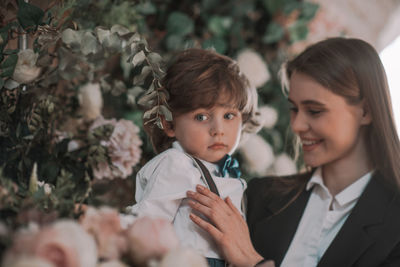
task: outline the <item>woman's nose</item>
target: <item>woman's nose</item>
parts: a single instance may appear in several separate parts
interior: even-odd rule
[[[302,113],[295,113],[297,114],[292,114],[291,119],[291,127],[293,132],[297,134],[307,131],[309,129],[309,125],[305,117]]]

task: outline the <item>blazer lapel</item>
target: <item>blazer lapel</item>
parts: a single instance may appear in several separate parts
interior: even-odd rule
[[[339,266],[352,266],[365,250],[374,243],[374,238],[368,234],[368,229],[371,227],[378,226],[383,222],[383,218],[386,211],[384,207],[387,207],[391,197],[380,180],[379,174],[375,174],[369,183],[358,201],[358,202],[335,238],[319,262],[318,267]]]
[[[278,213],[258,222],[254,225],[253,238],[253,242],[258,251],[265,257],[269,259],[273,259],[278,267],[287,251],[297,229],[298,224],[301,218],[310,195],[311,190],[307,191],[304,190],[298,198],[289,206],[281,211],[279,210],[290,200],[286,199],[270,203],[267,208],[269,214],[273,214]]]

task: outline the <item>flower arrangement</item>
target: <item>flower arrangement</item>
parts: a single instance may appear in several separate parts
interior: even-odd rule
[[[178,239],[170,222],[163,219],[147,217],[138,218],[123,229],[120,216],[117,210],[108,207],[94,208],[89,206],[81,217],[79,221],[67,219],[55,221],[44,226],[40,226],[34,223],[18,230],[13,237],[13,244],[5,252],[1,266],[14,267],[28,266],[47,267],[70,267],[123,266],[142,266],[167,267],[186,266],[207,267],[206,259],[190,249],[181,247]]]
[[[3,222],[12,229],[30,222],[43,223],[50,222],[57,218],[76,218],[83,212],[82,205],[100,204],[96,196],[96,185],[99,180],[123,179],[131,176],[142,155],[142,140],[139,128],[134,121],[121,118],[116,114],[105,109],[104,103],[108,103],[108,108],[123,103],[127,109],[140,113],[134,98],[144,91],[149,85],[157,82],[162,76],[161,57],[149,49],[146,40],[139,34],[117,24],[110,28],[98,27],[92,30],[69,28],[75,24],[64,21],[68,10],[58,9],[45,11],[34,5],[20,1],[6,1],[5,7],[16,5],[15,16],[0,28],[0,213]],[[114,60],[121,63],[127,76],[115,75],[108,69]],[[17,41],[27,40],[17,48]],[[0,243],[2,249],[8,245]],[[107,102],[109,98],[116,102]]]
[[[64,1],[40,7],[21,0],[4,0],[0,5],[0,254],[4,266],[120,266],[151,264],[161,266],[205,266],[204,259],[192,251],[180,248],[168,223],[152,218],[122,221],[118,212],[133,202],[133,179],[137,169],[154,155],[142,131],[142,116],[154,117],[151,123],[159,124],[159,113],[172,120],[166,104],[167,95],[159,88],[163,74],[163,58],[168,59],[176,50],[191,46],[208,48],[213,47],[218,51],[238,60],[240,66],[259,90],[260,114],[263,128],[259,135],[249,137],[240,147],[239,156],[248,177],[255,173],[262,175],[270,172],[283,173],[296,170],[296,166],[286,153],[283,138],[286,134],[287,116],[279,111],[287,105],[277,84],[277,66],[282,60],[282,52],[307,34],[306,24],[315,15],[316,5],[298,0],[274,1],[250,0],[244,6],[233,4],[219,5],[206,0],[195,0],[192,5],[171,1],[144,0],[139,3],[128,1]],[[161,100],[155,109],[144,115],[138,106]],[[105,204],[114,204],[117,199],[119,211],[114,208],[93,208]],[[113,193],[130,197],[129,202],[114,197]],[[162,57],[150,49],[149,42],[152,48],[162,52]],[[257,153],[250,152],[256,146]],[[153,241],[143,240],[150,236]]]

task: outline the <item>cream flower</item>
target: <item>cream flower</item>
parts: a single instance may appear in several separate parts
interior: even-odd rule
[[[251,85],[257,88],[265,84],[270,78],[270,74],[266,64],[259,54],[250,49],[246,49],[238,54],[237,60],[240,70],[245,74],[249,81]]]
[[[88,207],[84,215],[81,219],[80,222],[83,228],[89,233],[93,235],[97,243],[99,257],[105,259],[110,260],[114,260],[119,258],[126,250],[126,241],[122,233],[123,230],[121,226],[119,214],[116,210],[108,207],[103,207],[96,209],[92,207]]]
[[[89,83],[80,87],[78,96],[81,108],[80,111],[85,120],[93,120],[100,116],[103,105],[103,101],[102,94],[100,89],[100,85],[97,83]]]
[[[266,128],[273,128],[273,127],[276,123],[278,118],[278,114],[276,110],[273,108],[269,106],[266,105],[259,108],[260,118],[259,120],[261,125]]]
[[[241,144],[239,150],[244,160],[244,168],[249,172],[256,175],[265,175],[268,173],[268,169],[274,161],[274,156],[272,147],[260,136],[256,135],[251,135],[245,142]]]
[[[113,133],[108,141],[102,141],[101,145],[107,147],[108,153],[112,163],[111,167],[105,162],[97,164],[93,169],[94,176],[98,179],[107,178],[111,179],[119,177],[121,178],[125,178],[132,174],[132,167],[136,165],[139,161],[141,156],[141,151],[140,147],[142,142],[138,134],[140,129],[130,121],[122,119],[117,122],[115,119],[107,120],[100,116],[94,122],[90,128],[92,130],[98,127],[106,124],[110,124],[114,126]]]
[[[32,49],[26,49],[24,50],[20,50],[18,54],[18,59],[12,78],[19,83],[29,83],[36,79],[39,76],[41,69],[35,65],[39,55],[35,53]]]
[[[160,218],[142,217],[137,219],[136,219],[134,223],[130,225],[126,232],[127,232],[129,255],[134,263],[140,265],[148,262],[152,259],[160,259],[169,251],[178,247],[179,245],[179,241],[172,225],[169,221]]]
[[[163,257],[159,265],[159,267],[185,267],[189,266],[194,267],[208,267],[208,263],[204,257],[198,254],[193,250],[189,248],[179,248],[170,251]]]
[[[274,173],[274,175],[281,175],[279,176],[295,174],[297,172],[297,168],[295,163],[286,153],[282,153],[276,157],[276,159],[273,165]]]

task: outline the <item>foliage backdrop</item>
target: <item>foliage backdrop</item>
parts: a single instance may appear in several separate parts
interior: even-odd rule
[[[278,73],[281,63],[289,56],[293,44],[307,37],[309,22],[319,7],[314,4],[298,0],[228,0],[224,1],[204,0],[156,0],[124,1],[118,0],[41,2],[28,4],[21,0],[4,0],[0,7],[1,26],[0,32],[0,217],[11,227],[26,223],[36,216],[22,211],[35,211],[46,214],[43,220],[50,220],[54,217],[77,217],[81,212],[81,204],[97,205],[105,203],[121,208],[133,202],[135,172],[155,155],[142,128],[142,111],[136,101],[148,90],[156,90],[167,63],[176,51],[190,47],[215,48],[217,52],[236,58],[245,49],[256,51],[267,64],[271,78],[258,88],[260,106],[268,105],[276,111],[279,119],[272,127],[264,127],[259,134],[272,148],[274,154],[290,153],[288,126],[289,116],[286,98],[281,91]],[[28,51],[17,46],[17,42],[24,34],[28,40]],[[109,173],[109,177],[99,177],[99,173]],[[250,178],[253,174],[248,171],[244,175]]]

